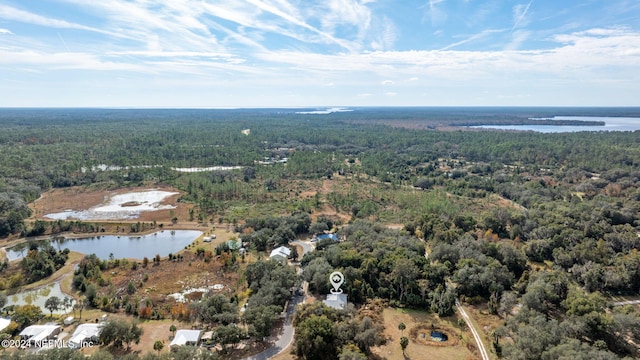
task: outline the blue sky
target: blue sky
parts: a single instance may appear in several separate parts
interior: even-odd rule
[[[640,106],[640,0],[419,0],[98,0],[0,0],[0,107],[42,106],[153,107],[281,107],[340,106]]]

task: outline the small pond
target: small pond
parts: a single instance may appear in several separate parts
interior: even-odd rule
[[[63,314],[71,312],[73,304],[75,304],[75,300],[62,292],[60,286],[59,281],[36,289],[29,290],[10,295],[7,295],[7,304],[4,306],[19,305],[34,305],[40,307],[44,314],[51,314],[44,306],[47,299],[54,296],[58,297],[62,302],[64,298],[68,298],[72,300],[69,307],[60,309],[52,313],[56,314]]]
[[[175,253],[183,249],[197,238],[202,235],[202,231],[190,230],[162,230],[151,234],[138,236],[122,235],[103,235],[85,238],[73,238],[57,240],[51,240],[53,247],[59,250],[66,248],[72,251],[79,252],[85,254],[95,254],[102,259],[108,259],[112,254],[114,258],[134,258],[141,259],[145,257],[151,258],[158,254],[163,257],[171,253]],[[27,249],[18,250],[6,249],[7,257],[11,260],[20,259],[26,254]]]
[[[431,331],[430,336],[432,341],[440,342],[444,342],[448,340],[448,336],[442,332],[438,331]]]

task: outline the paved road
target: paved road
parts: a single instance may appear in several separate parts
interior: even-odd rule
[[[285,350],[293,342],[294,334],[294,328],[292,322],[293,314],[297,305],[303,300],[304,296],[294,296],[290,301],[288,305],[285,319],[282,331],[274,345],[262,352],[244,359],[245,360],[268,360]]]
[[[301,246],[303,250],[302,254],[299,254],[299,259],[302,259],[304,255],[305,254],[314,250],[315,248],[313,244],[309,241],[305,241],[297,240],[290,243],[292,244]]]
[[[482,341],[471,320],[469,316],[461,305],[460,302],[456,299],[455,305],[471,331],[480,351],[480,354],[483,360],[490,360],[490,359]]]
[[[615,306],[633,305],[635,305],[640,304],[640,300],[626,300],[628,301],[613,302],[612,305]]]
[[[280,353],[290,346],[293,341],[295,334],[292,319],[294,313],[297,305],[305,301],[305,296],[300,296],[294,295],[288,305],[282,331],[279,336],[274,345],[260,353],[246,358],[243,360],[268,360]],[[292,244],[301,246],[303,250],[299,256],[300,260],[306,253],[315,250],[314,246],[308,241],[295,241]]]

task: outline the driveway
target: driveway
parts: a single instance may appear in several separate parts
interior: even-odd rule
[[[293,295],[287,307],[286,314],[282,331],[279,335],[274,345],[260,353],[243,359],[245,360],[267,360],[282,352],[292,344],[295,332],[292,322],[293,315],[298,304],[303,303],[306,296]],[[307,253],[314,250],[316,248],[308,241],[303,241],[298,240],[291,242],[291,244],[298,245],[303,249],[302,254],[298,254],[300,259]]]
[[[262,352],[252,356],[245,358],[245,360],[268,360],[280,353],[290,346],[293,341],[294,335],[294,328],[292,322],[293,315],[295,311],[296,306],[304,300],[304,296],[298,296],[296,295],[290,300],[286,311],[286,315],[282,331],[279,336],[274,345],[270,347]]]

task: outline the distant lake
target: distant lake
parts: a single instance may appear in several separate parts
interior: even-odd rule
[[[116,258],[132,258],[141,259],[145,257],[151,258],[158,254],[163,257],[171,253],[175,253],[183,249],[201,235],[202,231],[188,230],[164,230],[145,235],[138,236],[124,235],[106,235],[84,238],[72,238],[60,240],[51,240],[51,244],[59,251],[65,248],[88,255],[94,253],[101,259],[108,259],[111,253]],[[19,259],[23,257],[27,250],[17,251],[10,249],[6,249],[7,256],[10,260]]]
[[[558,133],[569,132],[592,131],[631,131],[640,130],[640,118],[626,117],[602,117],[580,116],[558,116],[548,119],[555,120],[571,120],[594,121],[604,121],[606,126],[565,126],[543,125],[491,125],[469,126],[472,128],[495,129],[505,130],[534,131],[544,133]]]

